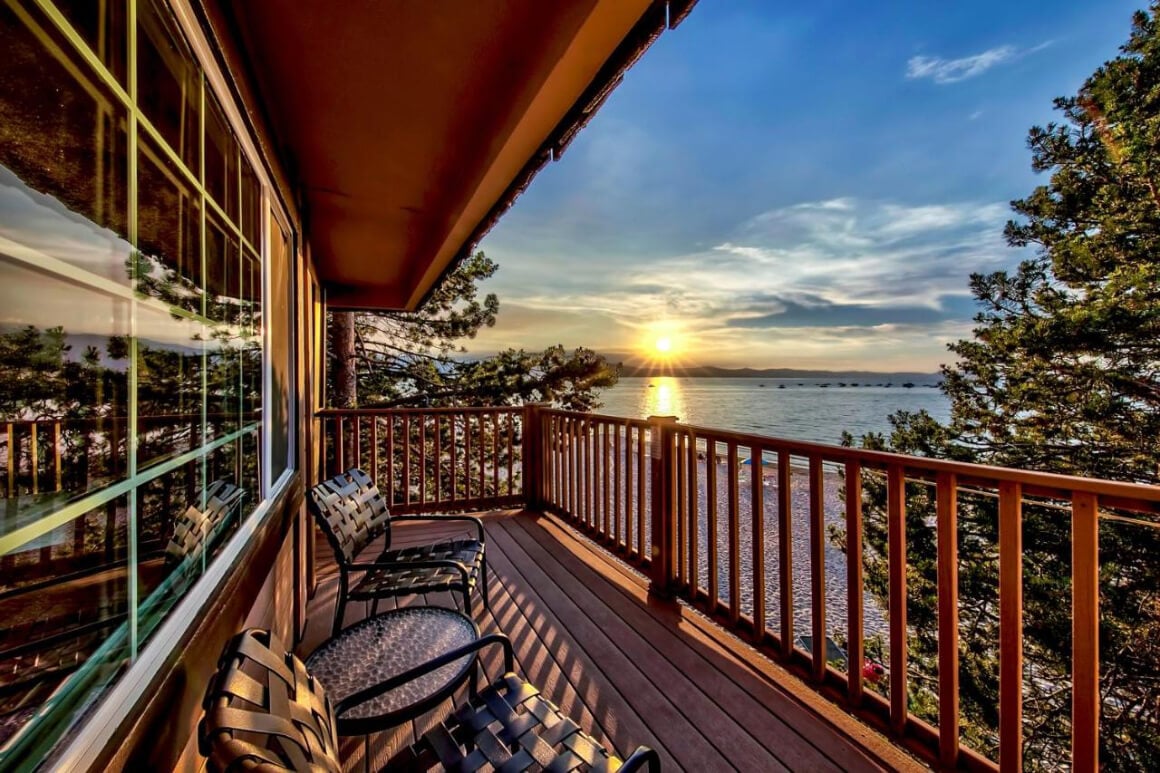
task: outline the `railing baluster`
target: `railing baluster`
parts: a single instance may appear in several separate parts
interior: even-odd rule
[[[411,428],[411,414],[403,414],[403,444],[402,448],[403,456],[403,473],[404,503],[409,506],[412,500],[411,493],[411,461],[412,451]]]
[[[458,449],[459,445],[457,436],[458,430],[458,416],[454,415],[448,416],[450,453],[448,475],[448,479],[450,491],[450,501],[454,502],[458,500]]]
[[[443,495],[442,432],[442,417],[438,414],[434,414],[434,465],[435,503],[442,503],[445,499]]]
[[[491,412],[492,436],[491,462],[492,464],[492,497],[500,497],[499,473],[500,471],[499,456],[499,437],[500,431],[499,416],[498,412]],[[536,431],[543,432],[538,426]],[[542,492],[542,485],[539,487]]]
[[[427,414],[421,413],[417,416],[419,423],[419,498],[420,507],[425,508],[427,500]]]
[[[645,427],[637,426],[637,505],[636,509],[637,517],[637,531],[638,551],[640,556],[646,559],[650,558],[650,552],[646,540],[646,500],[645,495],[646,473],[646,466]]]
[[[15,496],[16,486],[16,458],[15,431],[13,423],[9,422],[7,425],[7,495],[10,499]]]
[[[904,469],[897,464],[888,466],[887,495],[888,542],[888,603],[890,654],[890,722],[893,729],[900,734],[904,729],[908,718],[907,671],[908,652],[907,635],[906,535],[905,526],[906,502]]]
[[[508,495],[515,495],[514,484],[514,412],[509,412],[507,419],[506,431],[507,439],[506,443],[507,463],[507,477]],[[526,476],[526,470],[522,473]]]
[[[707,517],[708,591],[710,612],[716,611],[719,603],[719,582],[718,578],[719,564],[717,475],[717,440],[707,438],[706,446],[707,474],[706,488],[707,492]]]
[[[999,761],[1002,771],[1018,771],[1022,769],[1022,561],[1021,486],[1017,483],[1004,481],[999,486],[999,601],[1000,605],[999,696]]]
[[[791,456],[787,451],[778,451],[778,508],[780,635],[781,654],[786,658],[792,653],[794,646],[794,597],[792,553],[793,528],[792,517],[792,479]]]
[[[371,417],[371,479],[376,481],[380,480],[379,475],[378,431],[379,421],[378,417]]]
[[[623,472],[623,482],[624,498],[623,505],[624,513],[623,534],[625,547],[629,553],[639,555],[639,551],[634,551],[634,547],[632,535],[633,514],[632,503],[633,481],[633,452],[632,437],[633,427],[626,421],[624,425]]]
[[[584,521],[591,528],[595,528],[596,524],[593,509],[593,497],[595,481],[595,476],[593,426],[587,418],[582,421],[583,442],[582,447],[584,467],[583,481],[584,505]]]
[[[739,475],[737,454],[738,450],[735,442],[729,441],[727,445],[728,451],[728,536],[730,549],[729,562],[729,583],[730,593],[729,610],[731,622],[735,625],[739,622],[740,611],[740,531],[738,479]]]
[[[1073,694],[1072,717],[1072,771],[1095,771],[1099,769],[1099,728],[1100,706],[1099,679],[1099,585],[1098,500],[1094,494],[1075,493],[1072,499],[1072,670]]]
[[[764,501],[764,485],[763,449],[755,444],[750,451],[752,513],[752,562],[754,607],[753,614],[755,639],[760,642],[764,637],[766,625],[765,602]]]
[[[395,447],[394,443],[395,431],[395,416],[390,416],[387,420],[387,437],[388,483],[391,492],[389,501],[393,504],[398,504],[398,488],[395,481]]]
[[[31,488],[34,495],[39,493],[39,464],[38,441],[38,424],[34,422],[30,427],[30,448],[31,470]]]
[[[939,743],[941,763],[949,769],[957,764],[959,746],[958,573],[957,560],[957,477],[951,473],[939,473],[936,484],[938,572],[938,625]]]
[[[621,545],[621,498],[620,494],[623,477],[624,460],[622,454],[621,423],[612,424],[613,436],[613,456],[614,462],[612,467],[613,477],[612,495],[613,503],[613,518],[614,522],[613,535],[613,544],[618,547]]]
[[[863,565],[862,483],[860,462],[855,461],[845,463],[845,494],[847,581],[847,657],[848,698],[851,705],[857,708],[862,701],[864,650],[863,617],[863,594],[864,590]]]
[[[821,456],[811,455],[809,459],[809,505],[810,521],[809,530],[810,544],[812,651],[812,676],[819,682],[823,680],[826,674],[828,642],[827,635],[825,593],[825,540],[824,473]]]
[[[486,497],[485,486],[486,488],[486,460],[485,456],[486,430],[485,421],[483,412],[476,415],[478,419],[479,438],[476,452],[479,458],[478,465],[479,465],[478,480],[479,489],[478,496],[480,499]],[[529,437],[529,443],[532,441]]]
[[[605,422],[601,422],[602,432],[601,448],[602,464],[602,490],[603,500],[602,505],[603,533],[604,537],[613,537],[614,529],[610,523],[612,517],[610,504],[611,498],[610,460],[609,443],[609,430],[613,427]]]
[[[687,527],[686,523],[687,513],[686,497],[687,461],[687,434],[682,431],[676,433],[676,452],[675,507],[675,536],[676,540],[675,573],[678,583],[686,586],[688,577],[687,568]]]
[[[699,576],[699,467],[697,456],[697,438],[694,432],[690,430],[687,434],[689,447],[688,456],[689,463],[688,498],[688,520],[689,566],[688,573],[690,590],[695,599],[698,590]]]
[[[62,432],[61,423],[59,420],[54,422],[53,443],[54,452],[53,453],[55,465],[55,491],[59,492],[63,490],[62,481],[62,457],[61,438]]]
[[[335,459],[337,463],[337,469],[332,471],[332,475],[337,475],[343,472],[347,469],[345,462],[345,443],[344,428],[345,418],[341,415],[335,417],[334,421],[336,430],[335,435]]]

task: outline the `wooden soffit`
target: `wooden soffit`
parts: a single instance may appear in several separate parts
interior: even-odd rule
[[[229,19],[258,92],[262,110],[303,203],[305,233],[331,308],[415,309],[447,271],[470,250],[546,162],[558,156],[640,54],[666,28],[682,20],[695,1],[615,0],[251,0],[230,4]]]

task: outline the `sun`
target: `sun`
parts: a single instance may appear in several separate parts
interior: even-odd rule
[[[663,354],[668,353],[672,350],[672,340],[668,337],[660,337],[655,342],[655,347],[656,351]]]

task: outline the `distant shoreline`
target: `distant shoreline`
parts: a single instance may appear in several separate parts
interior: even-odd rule
[[[926,381],[935,379],[942,380],[942,373],[904,372],[846,371],[807,370],[779,368],[758,369],[752,368],[740,368],[734,369],[711,366],[695,366],[683,368],[654,366],[650,365],[622,365],[620,377],[627,378],[672,377],[699,378],[800,378],[863,379],[917,380]]]

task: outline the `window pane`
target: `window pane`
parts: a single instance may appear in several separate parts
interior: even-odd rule
[[[37,713],[39,721],[1,754],[11,760],[41,759],[55,740],[76,719],[78,709],[106,688],[129,660],[128,617],[128,571],[126,567],[128,508],[123,496],[83,514],[0,558],[0,640],[4,644],[0,657],[0,746],[10,742]]]
[[[139,258],[137,262],[137,288],[142,294],[154,297],[168,304],[197,313],[201,312],[202,282],[199,195],[178,167],[151,142],[142,135],[139,140],[138,167],[138,212]]]
[[[138,103],[142,111],[194,175],[199,171],[199,136],[200,72],[171,12],[156,0],[146,0],[138,5],[137,73],[138,83]]]
[[[124,240],[127,234],[127,150],[125,110],[58,37],[50,32],[39,15],[29,12],[23,22],[8,4],[0,4],[0,35],[4,51],[0,74],[0,209],[0,239],[11,240],[27,248],[123,284],[129,284],[129,252]]]
[[[204,458],[197,458],[138,487],[138,550],[137,577],[141,602],[138,611],[139,638],[143,644],[191,586],[204,572],[225,543],[242,515],[253,509],[253,496],[239,486],[241,475],[237,467],[242,443],[240,439],[212,451]]]
[[[46,274],[11,259],[0,249],[0,370],[0,460],[4,499],[0,514],[0,534],[6,534],[124,476],[126,469],[126,448],[129,302]]]
[[[288,465],[291,446],[290,436],[292,431],[292,381],[294,372],[292,356],[293,324],[291,313],[294,307],[293,299],[291,240],[272,222],[270,268],[271,297],[268,305],[270,309],[270,346],[272,389],[267,402],[269,419],[268,430],[271,434],[272,479],[275,480]]]
[[[214,212],[207,215],[206,235],[207,317],[222,322],[237,322],[240,314],[241,276],[241,254],[239,241],[232,228],[225,225]]]
[[[54,4],[67,19],[76,32],[82,37],[97,57],[123,86],[127,86],[127,0],[54,0]]]
[[[261,241],[261,224],[262,206],[261,189],[257,176],[247,161],[243,160],[241,166],[241,219],[239,224],[243,235],[253,248],[260,251],[262,246]]]
[[[241,327],[243,332],[242,351],[243,424],[249,424],[263,421],[262,404],[262,377],[263,295],[261,279],[261,262],[257,256],[245,249],[243,253],[243,282],[242,286],[244,318]],[[262,446],[259,436],[254,453]]]
[[[205,95],[206,105],[205,136],[205,185],[207,192],[222,208],[230,219],[236,222],[239,216],[238,207],[239,188],[238,149],[237,141],[229,128],[223,111],[216,99],[207,88]]]

